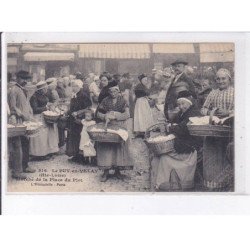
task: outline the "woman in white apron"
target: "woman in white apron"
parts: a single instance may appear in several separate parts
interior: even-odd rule
[[[47,159],[50,155],[59,151],[58,144],[58,131],[57,124],[49,124],[45,123],[42,113],[48,109],[48,104],[49,100],[46,95],[47,89],[47,84],[45,81],[41,81],[36,85],[37,89],[33,96],[31,97],[30,102],[34,114],[34,118],[38,121],[43,122],[43,127],[40,129],[39,134],[30,137],[30,155],[32,156],[39,157],[39,159]]]
[[[135,91],[136,100],[134,114],[134,131],[137,137],[138,136],[144,136],[144,134],[148,128],[152,126],[154,123],[152,111],[149,104],[149,91],[150,87],[148,83],[147,76],[148,75],[142,74],[137,78],[141,81],[140,82],[135,88],[134,93]]]

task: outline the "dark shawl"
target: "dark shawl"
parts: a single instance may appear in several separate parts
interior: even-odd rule
[[[49,99],[45,93],[40,93],[42,92],[38,91],[34,93],[30,99],[30,104],[33,110],[33,113],[36,114],[41,114],[42,112],[47,110],[46,106],[49,101]]]
[[[172,125],[170,128],[170,133],[172,133],[176,136],[175,143],[174,147],[175,147],[176,152],[181,153],[190,153],[194,151],[194,150],[198,150],[202,145],[202,139],[199,138],[201,137],[194,137],[190,135],[187,126],[190,117],[201,116],[201,114],[199,110],[193,105],[183,114],[180,112],[178,113],[173,122],[177,124],[178,125]]]
[[[66,154],[69,156],[74,156],[78,155],[79,151],[80,138],[80,134],[82,129],[82,125],[75,122],[75,118],[72,115],[73,112],[76,112],[87,108],[91,106],[92,104],[90,99],[83,89],[81,89],[76,95],[76,97],[72,98],[70,103],[69,116],[69,129],[66,147]],[[83,119],[84,115],[83,113],[81,116],[82,117],[78,117],[79,119]]]

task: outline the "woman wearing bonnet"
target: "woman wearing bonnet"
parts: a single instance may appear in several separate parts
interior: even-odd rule
[[[206,137],[204,141],[203,152],[203,161],[204,169],[203,173],[206,177],[204,181],[204,185],[208,188],[215,189],[228,188],[233,189],[234,166],[232,152],[234,152],[234,148],[233,137],[221,137],[223,138],[215,137]],[[207,97],[205,102],[201,111],[203,115],[209,115],[212,110],[216,108],[215,113],[216,117],[223,118],[228,117],[226,125],[230,125],[233,131],[234,115],[234,88],[231,83],[232,82],[232,78],[229,70],[222,68],[217,71],[216,76],[216,81],[218,88],[211,91]]]
[[[130,141],[129,136],[128,139],[121,144],[113,143],[103,143],[97,142],[97,164],[100,168],[104,170],[103,176],[101,177],[101,181],[104,182],[109,178],[109,169],[115,169],[115,175],[118,179],[122,179],[123,177],[120,172],[120,170],[128,170],[133,168],[133,162],[131,153],[129,149]],[[103,100],[99,106],[97,114],[98,118],[109,123],[110,124],[125,128],[126,130],[128,127],[128,120],[130,117],[129,108],[126,102],[123,98],[120,92],[117,81],[113,80],[107,85],[109,90],[109,95],[105,98]]]
[[[201,115],[199,111],[193,103],[193,99],[191,93],[188,91],[183,91],[178,94],[177,101],[178,106],[180,110],[176,117],[174,119],[173,124],[167,126],[168,133],[175,135],[174,151],[162,155],[157,157],[154,157],[151,163],[152,167],[152,181],[154,186],[157,190],[161,190],[166,191],[173,189],[180,189],[179,184],[183,190],[190,189],[194,187],[194,176],[196,168],[197,160],[197,152],[201,146],[202,142],[199,138],[191,136],[187,128],[187,124],[190,117],[199,116]]]

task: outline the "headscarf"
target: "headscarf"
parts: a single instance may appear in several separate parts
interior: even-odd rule
[[[229,70],[224,68],[221,68],[217,71],[216,75],[217,77],[217,74],[222,73],[223,73],[228,76],[231,81],[231,74]]]
[[[77,85],[81,88],[83,87],[83,83],[80,79],[76,79],[72,81],[72,84],[76,84]]]
[[[182,101],[180,100],[188,102],[190,105],[193,105],[192,98],[192,94],[188,91],[187,90],[179,92],[177,99],[177,101]]]

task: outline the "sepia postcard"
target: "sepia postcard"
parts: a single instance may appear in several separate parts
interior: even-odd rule
[[[19,193],[98,193],[131,192],[140,193],[199,192],[203,193],[212,192],[235,193],[238,182],[236,175],[238,166],[235,162],[235,128],[236,94],[239,83],[236,79],[235,59],[237,55],[235,40],[215,39],[202,40],[168,39],[168,35],[162,39],[136,39],[115,41],[111,39],[81,39],[69,42],[62,39],[56,42],[45,34],[42,39],[34,34],[24,35],[7,34],[2,43],[2,56],[5,69],[2,84],[2,123],[5,127],[2,138],[5,149],[3,153],[3,171],[6,177],[6,194]]]

